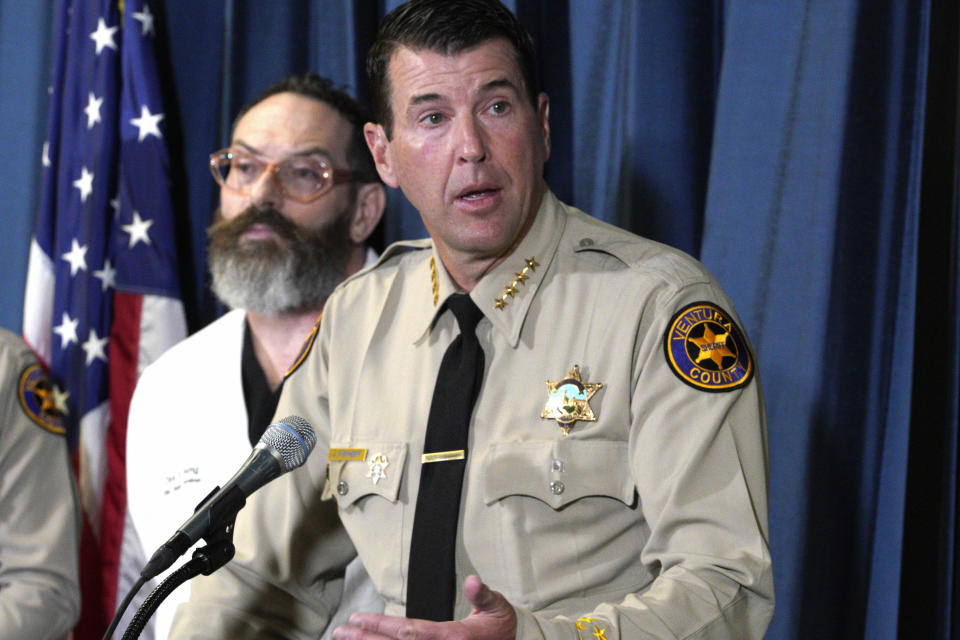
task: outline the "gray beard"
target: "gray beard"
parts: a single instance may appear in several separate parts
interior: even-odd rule
[[[241,217],[229,223],[218,221],[209,229],[210,241],[208,256],[212,290],[222,303],[232,308],[273,315],[321,308],[327,298],[344,277],[349,246],[348,215],[344,215],[320,232],[305,231],[285,220],[275,225],[282,238],[286,239],[286,244],[273,240],[239,241],[235,238],[255,222]]]

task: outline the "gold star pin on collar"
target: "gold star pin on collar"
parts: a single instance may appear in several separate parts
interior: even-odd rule
[[[582,632],[585,631],[598,640],[606,640],[605,629],[598,626],[595,620],[589,617],[582,617],[577,619],[575,626],[578,633],[579,640],[584,640]],[[590,626],[594,627],[592,633],[589,628]]]
[[[494,309],[503,310],[509,303],[508,298],[513,298],[518,294],[521,286],[524,285],[529,278],[529,273],[534,272],[540,264],[536,261],[535,256],[524,260],[525,264],[521,271],[515,274],[515,279],[504,287],[504,291],[501,295],[494,299]]]
[[[438,305],[439,297],[439,287],[438,274],[434,257],[431,255],[430,262],[430,273],[434,308]]]
[[[596,421],[597,417],[588,402],[603,385],[602,383],[582,382],[579,366],[575,364],[564,379],[555,381],[547,380],[548,398],[540,417],[544,419],[555,419],[563,431],[564,436],[568,435],[576,420],[587,421]]]

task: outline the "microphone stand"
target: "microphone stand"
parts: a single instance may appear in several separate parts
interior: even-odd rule
[[[233,536],[236,511],[215,526],[209,535],[204,536],[207,545],[195,550],[191,560],[165,578],[149,595],[140,606],[125,631],[122,640],[137,640],[152,615],[167,596],[183,583],[199,575],[209,575],[223,566],[233,558],[235,551]],[[210,495],[219,490],[218,486]],[[199,503],[202,505],[207,499]]]

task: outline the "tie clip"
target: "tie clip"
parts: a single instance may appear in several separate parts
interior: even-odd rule
[[[422,454],[421,461],[423,464],[437,462],[457,460],[465,459],[465,451],[461,449],[462,450],[456,450]]]

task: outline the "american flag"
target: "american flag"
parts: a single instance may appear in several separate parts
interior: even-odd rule
[[[125,465],[126,422],[130,398],[139,372],[186,333],[178,282],[173,213],[169,184],[169,161],[164,135],[168,122],[161,99],[154,49],[157,24],[145,0],[62,0],[58,4],[47,136],[42,152],[42,191],[30,253],[25,299],[23,336],[49,368],[57,386],[55,400],[66,415],[67,435],[76,466],[84,517],[81,556],[82,615],[73,636],[79,640],[100,638],[113,615],[118,596],[118,580],[126,510]]]

